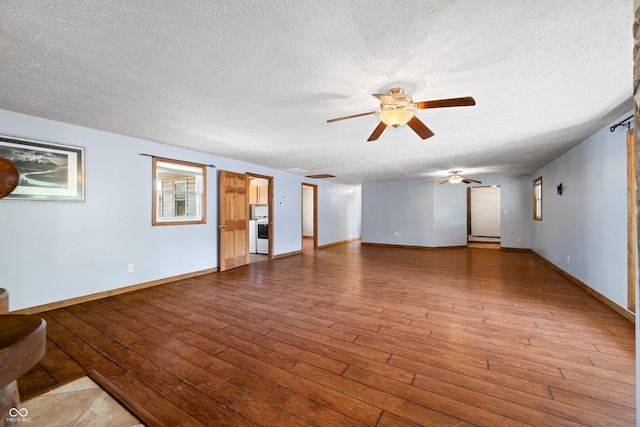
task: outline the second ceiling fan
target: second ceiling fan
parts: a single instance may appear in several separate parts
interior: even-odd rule
[[[476,183],[481,184],[482,182],[480,181],[460,176],[461,171],[450,171],[448,177],[444,178],[433,179],[432,182],[438,182],[441,184],[448,182],[452,184],[457,184],[461,182],[467,184]]]
[[[372,94],[381,101],[379,110],[353,115],[327,120],[328,123],[358,117],[376,114],[380,114],[381,122],[375,129],[367,141],[373,141],[378,139],[387,126],[397,127],[406,124],[419,135],[423,140],[435,135],[422,121],[417,118],[412,110],[448,107],[469,106],[475,105],[475,101],[473,97],[466,97],[435,100],[418,102],[414,102],[412,97],[404,93],[404,89],[397,87],[390,89],[389,94]]]

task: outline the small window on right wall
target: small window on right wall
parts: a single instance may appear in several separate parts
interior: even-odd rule
[[[540,221],[542,220],[542,176],[533,181],[533,219]]]

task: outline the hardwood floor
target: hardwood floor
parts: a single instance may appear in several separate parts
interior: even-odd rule
[[[495,250],[497,250],[501,249],[500,242],[486,242],[472,241],[468,241],[467,246],[467,247],[472,248],[497,249]]]
[[[527,426],[635,426],[635,362],[633,325],[551,269],[534,253],[467,248],[424,250],[367,246],[352,243],[203,276],[179,285],[168,284],[43,313],[48,323],[48,349],[42,363],[18,381],[23,395],[31,396],[94,368],[165,425],[410,426]]]
[[[302,243],[302,251],[305,251],[314,250],[314,237],[310,236],[303,236]]]

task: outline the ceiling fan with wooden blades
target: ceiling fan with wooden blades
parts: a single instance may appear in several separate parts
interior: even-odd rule
[[[457,184],[461,182],[466,184],[475,183],[481,184],[481,181],[475,180],[468,178],[462,177],[460,174],[461,171],[450,171],[449,176],[445,178],[433,179],[432,182],[438,182],[441,184],[448,182],[453,184]]]
[[[373,111],[327,120],[328,123],[353,118],[376,114],[380,114],[381,121],[370,136],[367,141],[374,141],[378,139],[385,129],[389,126],[396,128],[404,124],[406,124],[424,140],[435,135],[421,120],[416,117],[413,110],[437,108],[465,106],[472,106],[476,104],[473,97],[452,98],[428,101],[414,102],[412,97],[404,92],[403,88],[397,87],[390,89],[389,94],[374,94],[372,95],[380,100],[380,110]]]

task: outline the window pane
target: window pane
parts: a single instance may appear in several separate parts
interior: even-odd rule
[[[204,210],[205,201],[204,182],[206,175],[204,166],[179,162],[174,163],[167,160],[154,159],[155,182],[154,209],[153,225],[160,225],[186,223],[205,223]]]
[[[533,183],[533,202],[534,200],[533,209],[533,220],[542,220],[542,177],[538,177],[540,178],[535,179]]]

